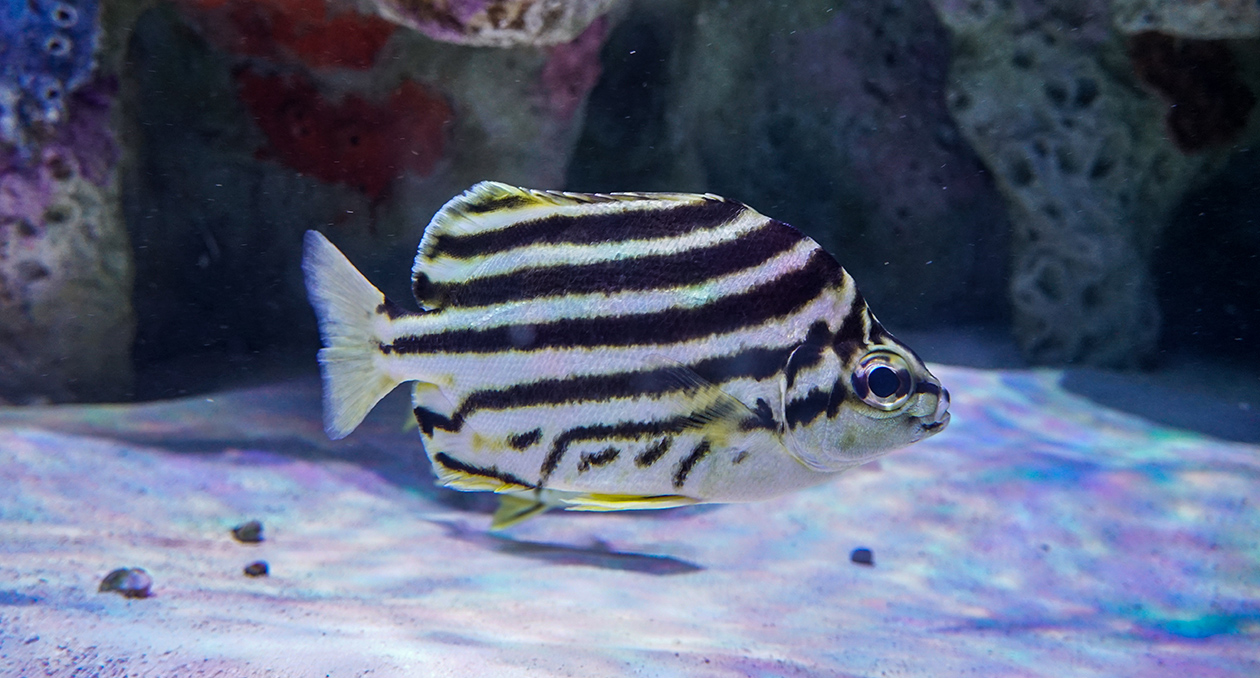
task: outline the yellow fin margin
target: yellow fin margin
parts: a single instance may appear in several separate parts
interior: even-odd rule
[[[566,510],[601,512],[612,511],[661,509],[693,505],[701,502],[693,498],[677,495],[644,496],[589,493],[573,493],[544,489],[541,494],[535,491],[502,490],[499,496],[499,506],[492,517],[491,530],[500,530],[514,526],[554,508],[562,508]]]
[[[582,493],[560,498],[567,510],[582,511],[609,511],[661,509],[693,505],[701,502],[696,499],[680,495],[660,495],[650,496]]]
[[[462,491],[488,491],[496,493],[519,492],[533,491],[530,487],[487,476],[478,475],[447,467],[440,463],[434,463],[433,467],[441,485]]]

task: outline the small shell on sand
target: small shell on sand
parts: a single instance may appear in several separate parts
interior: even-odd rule
[[[116,592],[128,598],[148,598],[151,594],[152,578],[143,568],[119,568],[112,571],[103,578],[97,592]]]
[[[243,543],[258,543],[264,540],[262,533],[263,527],[260,521],[252,520],[232,528],[232,532],[235,539]]]

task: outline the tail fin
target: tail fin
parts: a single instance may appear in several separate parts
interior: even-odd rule
[[[318,352],[324,391],[324,420],[326,432],[331,439],[342,439],[357,427],[372,408],[400,382],[381,370],[376,360],[381,342],[375,327],[381,317],[376,309],[386,301],[384,296],[352,265],[340,251],[319,232],[310,230],[305,233],[303,267],[310,302],[316,311],[324,347]]]

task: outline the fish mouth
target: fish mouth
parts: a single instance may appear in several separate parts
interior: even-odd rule
[[[926,417],[920,418],[927,421],[920,424],[922,431],[928,436],[935,434],[944,429],[949,423],[951,416],[948,410],[950,403],[950,396],[947,389],[941,388],[937,406],[930,419]]]
[[[948,412],[946,412],[943,418],[929,423],[920,424],[922,430],[929,435],[935,434],[947,426],[950,420],[950,416]]]

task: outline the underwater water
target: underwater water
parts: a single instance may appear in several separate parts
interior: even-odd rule
[[[1260,2],[1133,0],[742,0],[368,0],[352,4],[319,0],[5,1],[0,17],[0,676],[1151,676],[1260,677],[1260,38]],[[717,405],[668,412],[709,436],[667,458],[679,496],[692,489],[746,420],[720,428],[731,408],[794,432],[885,397],[890,421],[917,402],[928,436],[824,482],[760,501],[607,512],[552,511],[494,530],[495,494],[444,488],[442,480],[543,484],[560,460],[542,454],[579,397],[544,394],[557,362],[502,359],[546,340],[547,313],[579,321],[638,307],[711,309],[736,286],[711,270],[749,272],[738,283],[754,290],[801,271],[758,253],[804,243],[726,233],[711,251],[685,238],[737,222],[652,206],[633,218],[574,210],[513,223],[513,209],[542,209],[517,195],[458,215],[535,233],[466,268],[448,267],[482,234],[429,223],[442,206],[483,179],[545,190],[714,193],[797,227],[843,264],[863,295],[830,278],[819,294],[841,290],[829,314],[792,307],[797,347],[820,347],[815,362],[779,355],[773,378],[799,382],[801,418],[748,397],[710,365],[737,335],[741,352],[774,344],[771,320],[731,303],[702,321],[719,326],[682,358],[679,324],[646,314],[590,341],[582,370],[598,374],[642,348],[643,364],[617,368],[678,381],[573,431],[649,418],[647,405],[699,393]],[[530,318],[475,355],[492,367],[461,373],[533,389],[548,409],[483,464],[456,447],[464,413],[432,410],[407,384],[390,392],[347,437],[325,409],[344,409],[315,356],[354,323],[328,324],[328,302],[310,302],[309,228],[324,234],[388,299],[355,309],[373,328],[490,306],[483,319],[441,330],[484,342],[512,312]],[[928,389],[884,396],[864,358],[893,350],[864,305],[910,350],[887,364]],[[368,334],[372,371],[411,350],[428,335]],[[622,449],[594,447],[566,459],[578,475],[615,462]],[[511,277],[518,257],[584,274]],[[879,443],[888,428],[841,430],[850,451]],[[660,251],[635,250],[653,227],[674,238]],[[918,359],[949,393],[947,426],[935,395]],[[818,280],[759,298],[769,308]],[[522,303],[467,302],[460,293]],[[437,243],[415,260],[426,232]]]

